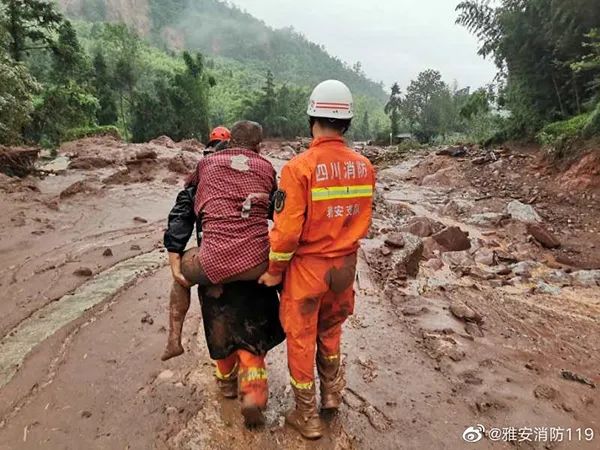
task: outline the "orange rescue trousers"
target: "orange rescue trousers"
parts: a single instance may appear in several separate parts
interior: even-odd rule
[[[229,380],[237,377],[240,396],[242,400],[246,399],[262,409],[266,408],[268,397],[268,391],[267,372],[265,362],[265,356],[255,355],[248,351],[239,349],[230,355],[230,356],[224,359],[216,361],[216,377],[220,380]]]
[[[280,307],[280,318],[287,337],[288,362],[292,385],[298,389],[311,389],[314,384],[315,352],[321,360],[339,361],[342,325],[354,310],[354,283],[357,259],[356,254],[343,257],[329,258],[310,256],[294,256],[286,272]]]

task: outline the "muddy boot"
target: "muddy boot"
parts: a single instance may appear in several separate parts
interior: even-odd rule
[[[265,419],[263,413],[263,409],[250,395],[244,395],[242,401],[241,412],[244,418],[245,426],[251,428],[252,428],[265,424]]]
[[[345,386],[344,376],[339,357],[332,359],[328,359],[320,354],[317,359],[317,368],[320,379],[321,407],[323,410],[338,409],[342,402],[342,392]]]
[[[238,381],[236,376],[226,379],[217,379],[217,384],[221,393],[225,399],[233,399],[237,398],[238,394]]]
[[[286,415],[286,422],[292,427],[299,431],[302,436],[307,439],[317,439],[321,438],[324,432],[324,425],[319,415],[316,404],[316,395],[314,385],[309,389],[301,389],[293,388],[296,401],[296,406],[294,410]]]
[[[190,289],[182,286],[175,282],[173,284],[170,296],[169,317],[169,333],[167,346],[161,358],[162,361],[166,361],[174,357],[176,357],[184,353],[181,341],[182,330],[186,315],[190,305]]]

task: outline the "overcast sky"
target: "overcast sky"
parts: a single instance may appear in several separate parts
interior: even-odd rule
[[[447,82],[458,81],[460,86],[479,87],[492,81],[496,73],[493,64],[477,55],[477,40],[463,28],[455,24],[457,0],[305,0],[301,1],[283,0],[229,0],[274,28],[292,26],[312,41],[324,45],[330,53],[351,64],[360,60],[367,75],[375,81],[383,81],[387,89],[396,80],[404,88],[420,71],[430,68],[439,70]]]

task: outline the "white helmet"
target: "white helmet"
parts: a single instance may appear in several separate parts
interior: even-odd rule
[[[354,114],[353,109],[353,97],[349,88],[343,83],[337,80],[328,80],[321,83],[314,89],[310,98],[307,114],[311,117],[348,120],[353,118]]]

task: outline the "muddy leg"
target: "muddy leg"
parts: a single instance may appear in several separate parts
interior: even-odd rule
[[[167,346],[161,358],[162,362],[185,353],[181,343],[181,337],[184,320],[190,305],[190,299],[191,295],[190,288],[186,288],[182,286],[177,282],[173,282],[173,284],[170,295],[169,333]]]

